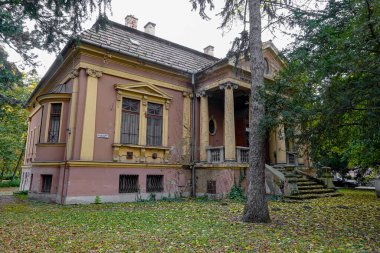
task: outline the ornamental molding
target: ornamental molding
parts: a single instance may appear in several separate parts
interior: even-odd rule
[[[78,69],[74,69],[71,73],[70,71],[69,78],[70,79],[74,79],[78,77],[79,76],[79,72]]]
[[[188,98],[193,98],[193,94],[189,92],[184,91],[183,93],[183,97]]]
[[[210,95],[204,90],[202,90],[198,92],[197,91],[196,96],[197,98],[202,97],[207,97]]]
[[[100,78],[102,76],[102,72],[100,71],[99,71],[92,69],[88,68],[87,70],[86,68],[86,74],[91,77],[96,78]]]
[[[220,84],[219,87],[220,90],[227,89],[238,89],[239,85],[231,82],[225,82],[227,83]]]

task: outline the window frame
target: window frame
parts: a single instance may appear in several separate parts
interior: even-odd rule
[[[147,175],[146,176],[146,193],[159,193],[164,192],[165,189],[164,184],[164,175],[160,174],[159,175],[155,174],[149,174]],[[156,177],[156,180],[159,179],[161,185],[159,186],[153,187],[153,189],[148,188],[150,180],[149,179],[149,178],[153,178]]]
[[[135,145],[139,144],[140,133],[141,113],[141,101],[127,97],[123,97],[122,100],[121,116],[120,133],[120,143],[128,145],[129,144]],[[122,142],[123,136],[122,129],[123,131],[123,124],[124,104],[124,100],[129,100],[136,101],[138,104],[138,112],[129,111],[126,112],[130,114],[138,115],[137,126],[137,138],[136,143],[132,142]],[[131,139],[131,137],[128,138]]]
[[[119,193],[138,193],[139,191],[139,175],[137,174],[120,174],[119,177]],[[123,180],[128,181],[128,177],[133,178],[137,179],[136,180],[135,185],[136,183],[135,187],[127,187],[122,188],[122,178],[126,178]],[[126,187],[126,182],[125,181],[125,185]]]
[[[63,103],[59,102],[53,102],[49,104],[49,112],[47,116],[48,116],[48,123],[46,131],[47,131],[47,137],[46,142],[49,143],[60,143],[61,131],[62,121],[62,117]],[[59,118],[58,127],[58,136],[56,140],[57,141],[51,140],[50,135],[52,124],[52,120],[53,116],[57,117],[58,114]],[[55,105],[59,105],[60,106],[59,113],[57,111],[56,115],[53,115],[53,108]]]
[[[147,115],[148,103],[153,103],[162,105],[162,143],[161,147],[166,147],[168,139],[168,125],[169,105],[172,97],[165,93],[155,86],[151,84],[143,83],[131,83],[129,84],[115,84],[116,95],[115,126],[114,144],[119,144],[123,146],[151,146],[147,145]],[[140,101],[140,116],[139,129],[138,144],[121,144],[121,130],[122,104],[123,98],[131,99]]]
[[[63,112],[64,108],[64,103],[59,101],[55,102],[49,102],[48,107],[47,113],[46,114],[46,118],[45,123],[46,121],[44,132],[44,142],[52,144],[61,143],[62,129]],[[61,104],[60,117],[59,126],[58,141],[56,142],[49,142],[49,134],[51,123],[51,117],[52,105],[55,104]]]
[[[163,141],[163,113],[164,107],[163,105],[158,103],[148,102],[147,104],[146,121],[147,125],[146,130],[146,142],[147,146],[155,146],[159,147],[164,145],[162,145]],[[160,125],[161,131],[160,136],[154,136],[156,135],[151,136],[147,133],[149,133],[149,127],[150,127],[148,123],[149,121],[149,119],[157,119],[161,120],[161,127]],[[150,103],[152,105],[157,105],[161,107],[160,110],[161,110],[160,115],[154,114],[150,114],[149,111],[149,107]],[[155,143],[155,138],[159,138],[158,137],[160,138],[159,143]],[[148,141],[150,137],[154,139],[150,141]],[[155,124],[154,126],[150,126],[155,128]]]
[[[51,193],[52,184],[53,180],[53,175],[51,174],[41,174],[41,193]],[[49,189],[47,190],[45,190],[46,186],[45,186],[47,178],[50,178],[50,182]]]

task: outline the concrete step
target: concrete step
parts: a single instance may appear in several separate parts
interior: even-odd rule
[[[300,186],[304,186],[315,185],[319,185],[317,182],[313,181],[304,181],[302,182],[297,182],[297,185]]]
[[[303,200],[312,199],[321,198],[332,197],[336,197],[343,196],[343,194],[335,192],[331,192],[333,193],[317,194],[312,194],[298,195],[294,195],[285,197],[286,199],[297,200]]]
[[[300,195],[315,194],[320,194],[331,193],[335,192],[335,189],[328,188],[325,188],[321,189],[311,189],[299,190],[299,193],[296,195]]]
[[[322,189],[326,188],[322,185],[318,184],[312,184],[310,185],[298,185],[298,189],[300,190],[315,189]]]

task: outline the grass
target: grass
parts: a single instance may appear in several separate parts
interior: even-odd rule
[[[380,252],[380,201],[373,192],[365,191],[342,190],[344,196],[334,198],[318,199],[300,203],[275,202],[271,201],[269,205],[271,212],[272,224],[247,224],[239,221],[244,205],[240,202],[233,202],[203,201],[189,201],[170,202],[166,201],[134,203],[64,206],[32,202],[13,204],[4,204],[0,209],[0,251],[9,252],[13,251],[34,252],[147,252]]]

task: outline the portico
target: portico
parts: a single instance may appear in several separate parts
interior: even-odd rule
[[[208,90],[204,89],[197,92],[197,96],[200,100],[200,137],[199,141],[200,145],[200,162],[203,163],[242,162],[248,162],[248,144],[246,131],[248,112],[248,94],[249,90],[245,87],[240,86],[235,82],[227,81],[219,85]],[[234,116],[238,114],[237,118]],[[219,109],[224,108],[224,110]]]

